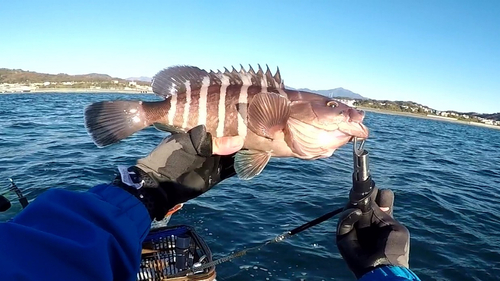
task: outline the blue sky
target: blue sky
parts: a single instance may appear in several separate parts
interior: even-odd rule
[[[345,88],[370,98],[396,100],[411,100],[441,110],[500,112],[500,1],[423,0],[419,1],[298,1],[294,0],[282,1],[130,1],[19,1],[3,1],[0,5],[0,67],[22,69],[40,72],[78,74],[97,72],[123,78],[134,76],[152,76],[161,69],[175,64],[191,64],[207,69],[216,69],[241,64],[267,64],[274,69],[278,66],[287,86],[317,89]]]

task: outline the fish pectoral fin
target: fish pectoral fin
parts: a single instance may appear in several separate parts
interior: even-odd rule
[[[248,110],[248,128],[256,134],[269,139],[273,139],[276,133],[283,130],[286,127],[287,121],[290,115],[290,101],[285,97],[276,93],[260,93],[255,95],[250,104]]]
[[[180,133],[185,132],[184,130],[178,127],[170,125],[168,125],[160,123],[154,123],[153,125],[157,130],[162,131],[169,132],[173,134],[176,133]]]
[[[254,150],[240,150],[235,156],[234,167],[237,174],[240,179],[248,180],[261,173],[269,161],[271,157],[271,153],[269,152]]]

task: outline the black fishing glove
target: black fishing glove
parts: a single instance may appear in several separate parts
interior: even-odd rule
[[[185,133],[177,133],[166,138],[146,157],[138,160],[136,165],[129,168],[125,173],[121,171],[121,176],[117,177],[114,183],[122,187],[136,196],[144,203],[153,219],[162,220],[169,210],[179,203],[183,203],[204,193],[221,181],[236,174],[234,170],[234,155],[221,156],[212,154],[212,139],[211,134],[206,132],[205,126],[200,125]],[[131,180],[127,179],[127,171]]]
[[[358,279],[368,272],[379,266],[386,265],[391,265],[400,266],[408,268],[410,235],[408,229],[395,220],[392,216],[394,199],[394,193],[390,190],[379,190],[376,196],[370,227],[359,229],[356,223],[360,220],[362,213],[360,209],[354,208],[346,209],[340,216],[337,227],[337,246],[341,254],[348,266]],[[383,211],[379,208],[389,207],[387,211]]]

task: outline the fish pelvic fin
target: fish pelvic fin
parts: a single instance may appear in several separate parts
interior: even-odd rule
[[[219,70],[215,71],[207,71],[194,66],[173,66],[160,71],[153,78],[152,85],[152,89],[154,93],[165,98],[169,96],[175,95],[180,93],[184,93],[189,90],[196,90],[214,85],[236,85],[259,86],[268,88],[285,89],[285,87],[278,68],[273,76],[268,66],[265,72],[259,64],[257,72],[250,65],[248,72],[242,65],[240,70],[236,70],[233,66],[231,71],[225,68],[223,72]]]
[[[290,101],[285,97],[276,93],[260,93],[255,95],[250,104],[248,110],[248,128],[257,135],[273,140],[276,133],[285,129],[288,120],[290,116]]]
[[[84,112],[84,120],[85,126],[94,143],[99,147],[103,147],[117,142],[151,125],[147,118],[141,101],[103,101],[89,105]]]
[[[235,155],[234,168],[237,174],[240,179],[249,180],[256,176],[260,174],[265,167],[269,161],[271,157],[271,152],[260,151],[256,150],[241,150]]]

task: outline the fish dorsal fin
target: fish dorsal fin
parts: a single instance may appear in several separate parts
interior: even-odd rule
[[[185,92],[188,88],[192,90],[200,89],[203,85],[236,85],[259,86],[269,88],[284,89],[285,87],[278,68],[273,76],[268,66],[265,72],[259,64],[256,72],[250,64],[248,72],[242,65],[238,72],[233,66],[231,71],[225,68],[223,72],[219,70],[216,72],[212,71],[208,72],[195,66],[175,66],[164,69],[154,76],[152,84],[153,93],[165,97]]]
[[[198,89],[202,87],[203,83],[220,84],[220,81],[213,72],[209,73],[195,66],[174,66],[165,69],[156,74],[153,79],[152,85],[152,89],[155,94],[165,97],[171,96],[180,93],[186,92],[187,88],[194,89]]]
[[[249,67],[249,71],[245,70],[243,66],[240,65],[241,68],[240,71],[237,71],[233,68],[232,72],[230,73],[232,77],[236,76],[238,80],[240,80],[243,85],[256,86],[261,86],[267,88],[284,89],[284,84],[282,79],[278,67],[275,74],[273,75],[270,70],[266,64],[266,70],[265,72],[259,64],[258,69],[256,73],[250,64]]]
[[[257,73],[250,64],[248,71],[240,64],[240,70],[236,70],[233,66],[231,71],[226,68],[225,67],[224,72],[219,71],[216,73],[210,72],[217,76],[220,81],[224,81],[228,79],[230,85],[238,85],[259,86],[267,88],[284,89],[285,87],[278,68],[274,76],[266,64],[266,70],[265,72],[259,64]]]

